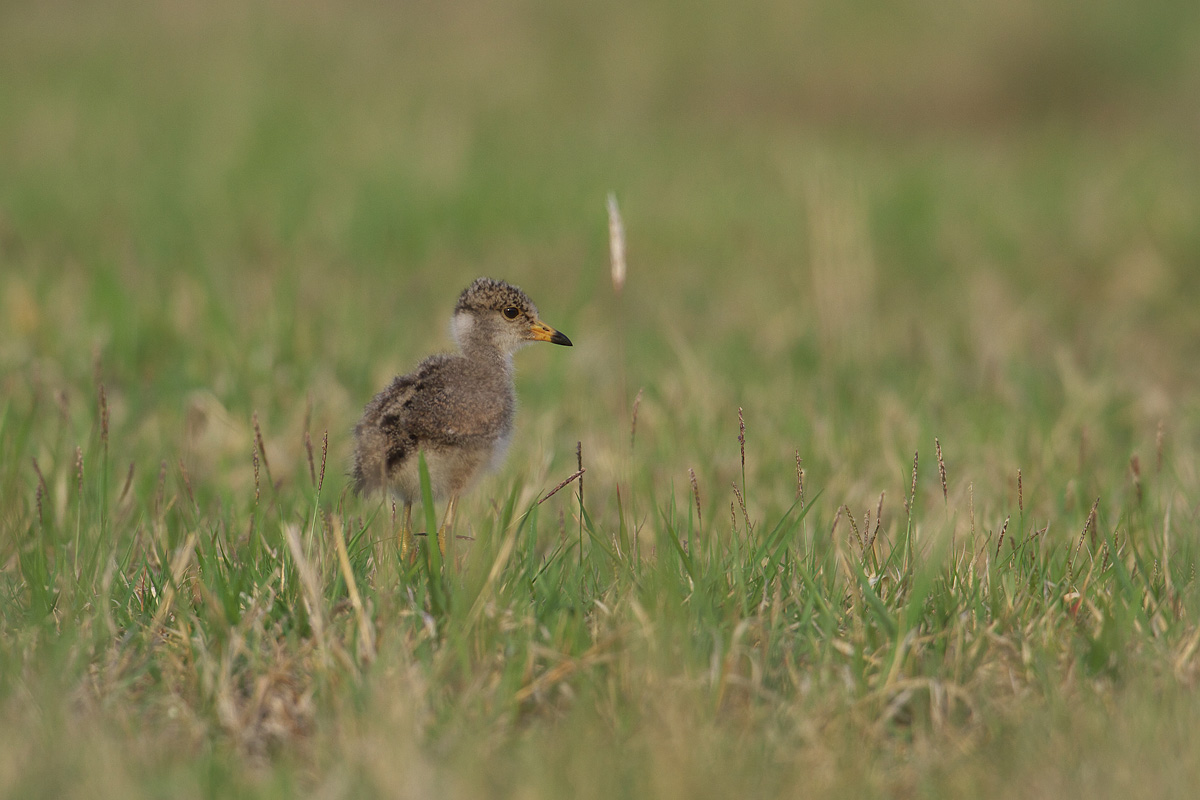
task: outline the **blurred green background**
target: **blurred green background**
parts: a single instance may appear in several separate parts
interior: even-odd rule
[[[0,244],[4,297],[1,358],[5,394],[28,403],[63,391],[79,437],[92,423],[96,377],[104,380],[128,450],[154,462],[184,451],[202,472],[244,486],[248,419],[257,410],[283,470],[301,468],[300,429],[330,430],[334,464],[345,463],[352,424],[369,395],[428,351],[446,347],[445,323],[457,291],[481,273],[521,284],[578,346],[569,354],[536,347],[521,357],[523,416],[517,458],[536,479],[569,466],[576,439],[609,476],[619,471],[633,395],[642,387],[644,469],[675,481],[693,464],[727,482],[734,409],[745,406],[756,468],[786,475],[796,448],[829,486],[862,488],[903,475],[912,450],[937,433],[981,472],[1010,471],[1024,462],[1076,463],[1084,449],[1145,450],[1163,418],[1193,418],[1200,332],[1200,11],[1193,2],[1031,3],[398,3],[5,3],[0,21]],[[629,239],[630,285],[618,299],[609,284],[604,196],[618,196]]]

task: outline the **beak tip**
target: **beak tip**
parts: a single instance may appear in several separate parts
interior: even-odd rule
[[[556,330],[552,335],[549,341],[554,344],[556,344],[571,347],[573,345],[570,339],[564,334]]]

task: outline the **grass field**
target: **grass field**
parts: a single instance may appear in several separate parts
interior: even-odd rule
[[[1200,83],[1200,9],[1183,2],[1091,3],[1084,19],[1069,2],[725,4],[616,3],[304,3],[2,3],[0,22],[0,797],[280,797],[1192,797],[1200,776]],[[481,274],[522,285],[575,348],[532,347],[517,356],[521,408],[508,462],[462,501],[452,565],[398,559],[392,505],[346,491],[353,425],[370,395],[427,353],[449,347],[447,323],[459,290]],[[611,286],[605,197],[619,198],[628,240],[629,280],[620,294]],[[577,466],[577,442],[585,476],[545,499]]]

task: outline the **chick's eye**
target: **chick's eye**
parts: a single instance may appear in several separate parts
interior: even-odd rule
[[[504,309],[502,313],[507,319],[512,320],[517,318],[521,314],[518,308],[510,306]]]

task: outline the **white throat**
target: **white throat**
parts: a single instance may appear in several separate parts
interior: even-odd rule
[[[475,325],[475,319],[470,313],[455,313],[452,318],[451,325],[451,335],[460,351],[465,351]]]

